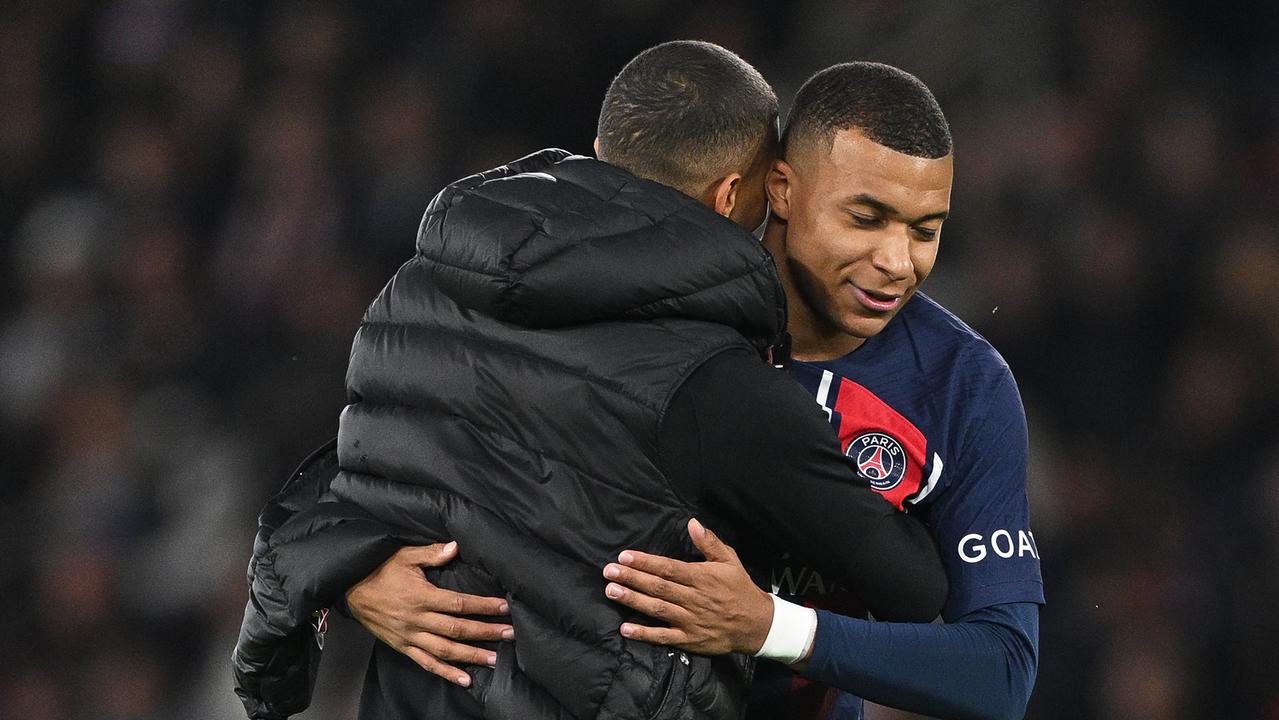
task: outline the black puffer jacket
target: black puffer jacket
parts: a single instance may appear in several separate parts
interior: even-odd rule
[[[342,415],[335,467],[332,450],[313,457],[265,514],[250,571],[252,593],[234,660],[237,688],[252,718],[283,718],[306,707],[319,651],[308,626],[313,612],[330,605],[402,544],[458,539],[462,560],[430,576],[436,584],[478,594],[506,594],[518,640],[501,646],[496,669],[473,668],[471,693],[485,718],[726,718],[739,716],[747,674],[742,659],[697,657],[623,639],[616,629],[630,615],[603,597],[600,568],[625,547],[691,558],[684,524],[699,509],[673,491],[660,470],[657,441],[665,407],[684,379],[710,357],[734,347],[766,348],[784,328],[784,297],[770,256],[751,235],[677,191],[598,161],[548,150],[451,185],[430,204],[419,233],[417,256],[406,263],[369,308],[354,343],[347,380],[350,404]],[[412,681],[437,685],[441,693],[459,691],[424,672]]]

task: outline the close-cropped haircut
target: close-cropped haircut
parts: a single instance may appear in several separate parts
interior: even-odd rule
[[[907,155],[932,159],[944,157],[952,152],[952,139],[947,121],[937,101],[925,84],[913,75],[893,66],[870,62],[851,62],[832,66],[813,75],[798,91],[783,134],[783,153],[788,157],[800,146],[819,145],[829,152],[838,131],[856,128],[875,143]]]
[[[641,177],[666,184],[692,195],[702,192],[709,183],[734,171],[744,172],[765,142],[776,143],[778,103],[774,90],[754,68],[732,52],[713,44],[699,41],[672,41],[652,47],[631,60],[613,80],[604,98],[597,129],[600,159],[624,168]]]

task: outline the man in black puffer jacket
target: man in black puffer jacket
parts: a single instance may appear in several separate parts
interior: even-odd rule
[[[233,660],[237,689],[252,718],[285,718],[307,706],[319,651],[309,623],[401,547],[457,539],[461,560],[428,574],[434,584],[470,594],[505,596],[518,639],[498,645],[494,667],[467,667],[473,682],[464,688],[428,674],[384,643],[375,648],[360,710],[364,718],[733,718],[741,715],[750,665],[741,658],[708,659],[628,640],[617,633],[628,612],[603,598],[600,568],[625,547],[691,559],[686,523],[695,514],[746,544],[797,549],[857,589],[877,614],[912,608],[903,619],[931,619],[945,598],[940,562],[923,527],[893,510],[868,488],[855,486],[823,417],[806,393],[759,359],[784,338],[785,302],[771,256],[746,230],[763,220],[763,175],[776,148],[776,98],[754,69],[724,49],[704,43],[669,43],[642,54],[613,82],[602,117],[598,160],[549,149],[452,184],[431,202],[418,235],[417,250],[367,310],[353,346],[338,441],[309,459],[264,515],[250,570],[251,596]],[[726,472],[738,455],[750,459],[738,472]],[[837,518],[814,529],[814,517]],[[656,107],[667,122],[645,116]],[[613,119],[632,130],[614,133]]]

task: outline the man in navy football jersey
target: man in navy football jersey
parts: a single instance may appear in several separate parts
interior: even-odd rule
[[[1038,549],[1030,529],[1026,489],[1027,431],[1019,393],[1006,363],[982,337],[918,289],[935,264],[941,226],[949,210],[953,169],[949,128],[932,94],[918,79],[898,69],[867,62],[830,67],[811,78],[798,93],[785,133],[783,154],[767,180],[772,213],[764,238],[778,263],[790,302],[789,329],[794,338],[791,376],[813,394],[829,418],[854,473],[893,503],[924,519],[941,549],[951,584],[942,624],[873,623],[835,580],[780,560],[772,575],[774,592],[818,609],[804,609],[779,601],[766,643],[799,648],[796,674],[776,664],[762,663],[750,707],[751,717],[861,718],[861,696],[889,706],[945,717],[1022,717],[1037,669],[1039,605],[1044,601]],[[735,611],[761,592],[749,579],[733,551],[697,525],[689,529],[709,560],[691,564],[629,552],[605,569],[610,597],[669,623],[667,628],[623,627],[631,636],[699,652],[756,651],[759,629]]]

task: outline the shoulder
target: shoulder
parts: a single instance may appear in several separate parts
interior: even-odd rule
[[[961,426],[954,428],[960,435],[962,446],[970,446],[985,433],[995,430],[1006,431],[1010,424],[1025,426],[1024,411],[1013,372],[1004,358],[982,335],[931,297],[920,292],[902,312],[902,333],[909,336],[924,364],[933,366],[932,377],[944,378],[944,386],[937,388],[951,407],[950,416],[959,420]]]
[[[1016,384],[1010,367],[1001,354],[979,333],[953,313],[925,294],[919,292],[902,312],[898,334],[905,337],[927,375],[944,379],[952,401],[978,409],[984,405],[981,400],[1000,390],[1016,392]]]
[[[702,432],[732,434],[735,445],[746,447],[767,437],[769,446],[781,444],[793,450],[795,446],[815,442],[829,442],[830,426],[812,396],[783,372],[772,367],[746,349],[733,349],[712,356],[688,376],[676,391],[671,405],[687,404],[703,422]]]
[[[808,414],[816,413],[812,397],[783,372],[767,364],[748,348],[743,346],[716,353],[687,375],[677,393],[699,397],[698,403],[711,401],[720,406],[755,410],[749,415],[756,417],[775,415],[780,411],[801,407]]]
[[[664,469],[677,492],[691,503],[702,494],[703,488],[716,483],[708,492],[715,493],[722,487],[757,489],[779,479],[770,468],[799,466],[821,453],[835,452],[838,444],[820,408],[806,391],[780,371],[768,365],[747,349],[734,349],[714,355],[689,374],[674,392],[660,420],[659,439]]]
[[[916,295],[902,312],[903,325],[909,334],[928,347],[930,352],[942,355],[951,360],[965,360],[960,369],[968,373],[1002,375],[1010,372],[1007,363],[994,347],[978,332],[949,310],[923,292]]]

